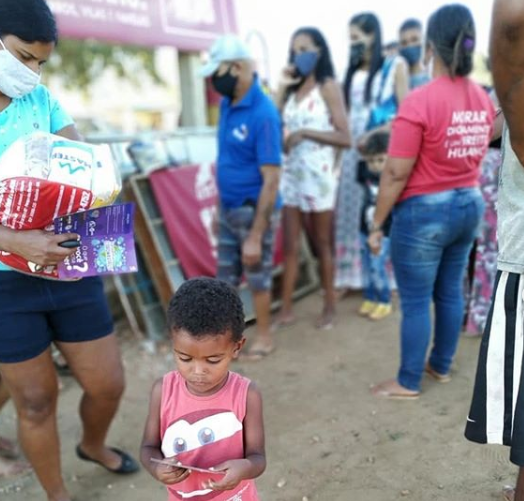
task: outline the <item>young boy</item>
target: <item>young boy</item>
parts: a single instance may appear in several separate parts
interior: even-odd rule
[[[261,392],[247,379],[228,370],[231,362],[237,358],[244,343],[244,315],[242,303],[234,287],[225,282],[209,278],[198,278],[187,281],[180,287],[170,303],[168,316],[177,368],[155,382],[152,392],[149,412],[142,442],[140,459],[143,465],[155,479],[167,486],[169,501],[193,499],[201,501],[259,501],[254,479],[262,474],[266,466]]]
[[[364,198],[361,219],[361,243],[364,290],[364,301],[359,311],[360,315],[367,316],[372,320],[381,320],[392,313],[391,296],[388,273],[386,268],[390,258],[390,250],[389,231],[391,223],[389,218],[383,226],[384,236],[380,253],[375,256],[371,251],[367,242],[375,211],[380,181],[380,176],[386,164],[389,139],[389,134],[385,132],[374,133],[369,139],[364,152],[365,161],[359,163],[358,180],[364,187]]]

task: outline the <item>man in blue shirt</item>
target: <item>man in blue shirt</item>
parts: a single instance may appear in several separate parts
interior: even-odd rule
[[[278,194],[282,148],[282,135],[280,118],[277,108],[261,88],[249,51],[236,36],[228,35],[217,40],[211,49],[209,62],[202,68],[201,75],[210,77],[215,90],[222,95],[218,133],[217,181],[219,194],[218,261],[217,277],[238,286],[243,273],[252,292],[257,322],[257,335],[245,357],[257,361],[273,351],[274,346],[270,328],[270,312],[274,241],[274,232],[281,203]]]

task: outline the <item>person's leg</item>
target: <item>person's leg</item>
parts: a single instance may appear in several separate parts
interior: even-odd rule
[[[390,239],[391,243],[391,255],[399,292],[402,312],[401,327],[401,364],[396,380],[389,380],[375,387],[373,391],[377,396],[388,396],[387,393],[419,392],[421,379],[424,372],[426,356],[431,334],[430,306],[435,282],[449,225],[449,210],[446,203],[438,203],[439,197],[418,197],[406,201],[398,207],[394,214]]]
[[[59,444],[56,417],[56,409],[58,390],[57,376],[49,349],[33,359],[18,363],[0,364],[0,372],[16,407],[18,415],[18,426],[20,443],[40,482],[48,497],[48,501],[70,501],[70,497],[65,487],[61,473],[61,466]]]
[[[283,326],[292,323],[295,319],[293,312],[293,294],[297,278],[299,266],[301,226],[301,214],[298,208],[285,206],[283,210],[283,214],[282,225],[284,241],[284,267],[282,279],[282,306],[275,322],[274,327]],[[267,301],[267,297],[263,294],[261,298],[254,298],[256,309],[256,302],[260,303],[260,309],[263,310]]]
[[[83,425],[83,433],[80,443],[80,448],[87,456],[100,462],[110,469],[118,469],[122,463],[122,458],[117,454],[108,448],[105,444],[110,425],[117,411],[124,389],[124,375],[119,348],[115,334],[95,340],[75,343],[60,342],[56,344],[64,356],[74,376],[78,381],[84,392],[80,405],[80,415]]]
[[[459,340],[464,316],[464,291],[463,287],[469,253],[471,246],[471,241],[460,241],[445,249],[439,269],[435,286],[434,296],[435,314],[435,330],[434,343],[429,360],[429,368],[444,376],[449,373]]]
[[[361,255],[362,271],[363,293],[363,298],[364,300],[359,309],[359,314],[363,316],[367,316],[377,307],[377,300],[376,293],[372,285],[371,278],[371,264],[372,254],[367,243],[368,236],[361,233]]]
[[[248,350],[244,355],[243,359],[256,361],[261,359],[274,351],[274,342],[270,323],[272,278],[274,250],[274,236],[279,216],[276,212],[272,218],[270,226],[263,235],[262,242],[262,254],[260,262],[256,265],[248,267],[244,267],[245,274],[253,299],[257,323],[256,326],[256,335]],[[251,213],[251,222],[246,215],[246,223],[243,228],[239,230],[241,241],[243,242],[249,233],[254,215],[254,211]]]
[[[370,315],[370,319],[375,320],[381,320],[390,315],[392,311],[391,300],[391,293],[389,281],[389,277],[387,271],[387,264],[390,254],[390,238],[384,237],[382,241],[381,252],[377,255],[372,256],[371,261],[371,278],[377,299],[378,304],[374,310]]]
[[[332,243],[333,235],[333,211],[324,211],[311,214],[311,218],[315,245],[320,263],[320,270],[322,286],[324,293],[324,304],[322,313],[316,324],[318,328],[328,328],[332,326],[336,315],[336,295],[334,287],[334,270],[333,247]]]
[[[454,219],[457,223],[457,238],[445,248],[440,264],[434,291],[435,315],[435,329],[434,344],[429,361],[429,370],[445,376],[449,373],[459,340],[464,318],[464,279],[470,254],[483,213],[484,207],[480,194],[471,194],[469,203],[464,202],[469,197],[467,193],[457,198],[457,203],[454,207]]]
[[[8,392],[6,387],[3,383],[1,376],[0,378],[0,411],[5,405],[8,401],[10,397],[9,392]]]

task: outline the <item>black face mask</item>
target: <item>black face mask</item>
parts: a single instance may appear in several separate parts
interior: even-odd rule
[[[224,75],[217,76],[217,73],[213,74],[211,81],[214,88],[218,93],[230,99],[233,99],[235,91],[238,81],[238,77],[233,76],[231,73],[231,67]]]
[[[351,44],[350,49],[350,65],[353,67],[358,67],[363,63],[366,50],[366,44],[363,42],[359,42]]]

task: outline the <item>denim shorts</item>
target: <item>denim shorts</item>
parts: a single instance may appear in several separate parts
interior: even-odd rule
[[[113,322],[105,297],[102,280],[97,277],[71,282],[65,282],[41,279],[10,271],[1,271],[0,276],[0,363],[16,363],[33,359],[45,351],[54,342],[85,342],[105,337],[113,332]]]
[[[270,226],[265,232],[262,239],[262,255],[261,260],[256,266],[246,267],[242,265],[242,245],[249,235],[256,215],[256,207],[252,205],[246,205],[233,209],[220,208],[219,223],[218,250],[218,266],[217,277],[235,286],[239,286],[243,273],[252,291],[259,292],[271,290],[273,263],[275,230],[279,220],[279,211],[275,211],[272,217]]]

